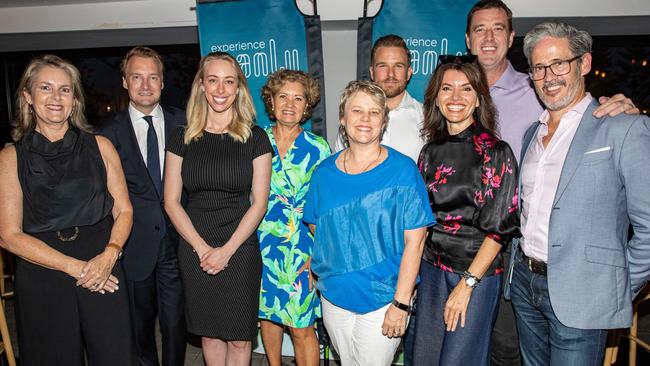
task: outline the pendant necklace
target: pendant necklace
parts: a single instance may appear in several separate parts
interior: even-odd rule
[[[365,173],[373,164],[377,162],[381,155],[382,151],[381,145],[379,148],[379,152],[376,158],[367,165],[361,172],[357,173],[358,174]],[[346,165],[347,158],[348,156],[349,150],[346,150],[343,162],[343,167],[346,174],[349,174]]]

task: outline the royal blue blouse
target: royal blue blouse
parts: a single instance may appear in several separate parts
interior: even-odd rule
[[[317,287],[323,296],[336,306],[358,313],[366,313],[383,307],[392,300],[396,287],[400,264],[404,248],[404,231],[429,226],[435,223],[422,177],[411,159],[393,149],[384,146],[388,151],[388,157],[372,170],[356,175],[347,174],[337,168],[335,163],[338,153],[323,161],[313,175],[304,210],[303,220],[307,223],[316,225],[315,240],[311,269],[318,276]]]

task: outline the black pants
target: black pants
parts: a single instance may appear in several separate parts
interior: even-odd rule
[[[492,332],[491,355],[491,364],[494,366],[516,366],[521,365],[521,361],[519,349],[519,341],[516,326],[516,320],[513,309],[512,303],[508,301],[501,295],[499,307],[495,324]],[[504,251],[503,256],[504,267],[508,268],[510,261],[510,245],[506,251]],[[503,276],[502,289],[508,279],[506,275]]]
[[[134,330],[138,359],[138,365],[145,366],[159,365],[155,340],[155,321],[158,314],[162,339],[162,365],[167,366],[183,365],[185,356],[186,344],[186,328],[185,324],[183,292],[178,265],[176,244],[178,243],[176,235],[168,233],[162,241],[155,269],[148,277],[141,281],[129,281],[129,288]]]
[[[15,278],[16,312],[21,366],[61,365],[70,366],[84,365],[84,345],[89,365],[96,366],[133,365],[135,361],[134,356],[133,340],[131,336],[128,297],[126,283],[120,261],[116,262],[112,272],[120,281],[120,288],[114,293],[93,293],[75,284],[76,280],[65,273],[44,268],[18,258]],[[103,251],[109,239],[113,219],[107,218],[96,225],[81,227],[77,239],[70,242],[62,242],[54,232],[33,234],[53,248],[67,255],[83,260],[89,260]]]

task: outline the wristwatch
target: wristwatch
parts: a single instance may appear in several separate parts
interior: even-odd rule
[[[478,278],[470,272],[468,271],[464,271],[463,276],[463,278],[468,287],[472,288],[472,289],[476,288],[479,284],[480,283],[480,279]]]
[[[394,298],[391,302],[391,304],[395,306],[395,307],[408,313],[410,313],[412,308],[410,305],[406,304],[400,302],[395,299]]]

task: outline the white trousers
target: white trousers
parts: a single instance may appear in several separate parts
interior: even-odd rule
[[[389,338],[381,334],[385,314],[390,304],[379,309],[365,314],[358,314],[336,306],[321,296],[322,312],[324,324],[330,337],[332,344],[339,356],[342,366],[390,366],[394,358],[395,353],[402,338]]]

